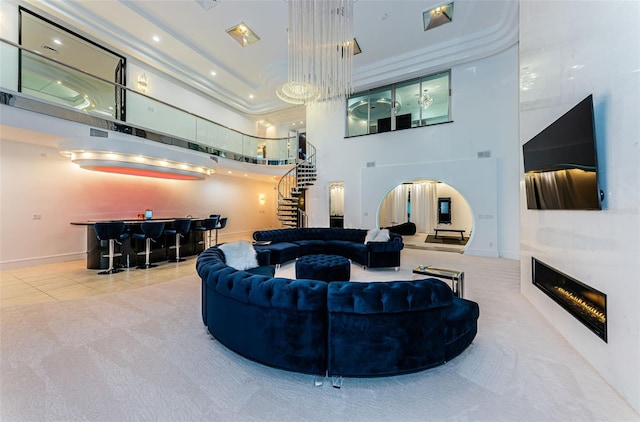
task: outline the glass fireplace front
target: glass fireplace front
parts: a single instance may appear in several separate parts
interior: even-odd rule
[[[587,327],[607,343],[606,298],[605,294],[567,275],[532,257],[532,282],[536,286]]]

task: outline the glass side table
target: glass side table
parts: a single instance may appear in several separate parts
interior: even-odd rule
[[[464,291],[464,272],[462,271],[440,268],[429,265],[421,265],[413,268],[413,273],[441,278],[445,278],[451,280],[451,287],[453,292],[456,297],[462,298]]]

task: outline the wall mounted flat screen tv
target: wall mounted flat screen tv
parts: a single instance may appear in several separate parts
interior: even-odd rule
[[[565,209],[580,210],[600,210],[603,193],[598,188],[598,172],[594,123],[593,99],[591,94],[523,145],[526,196],[528,209],[555,210]]]

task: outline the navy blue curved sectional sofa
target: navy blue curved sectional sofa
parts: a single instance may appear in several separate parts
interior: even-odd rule
[[[316,228],[299,228],[264,230],[253,232],[253,239],[259,242],[270,242],[269,245],[256,247],[256,249],[268,249],[271,253],[271,264],[281,264],[304,255],[315,254],[331,254],[344,256],[362,265],[366,268],[399,267],[401,250],[405,247],[401,236],[392,232],[388,241],[379,241],[364,243],[368,230],[364,229],[315,227]]]
[[[258,262],[263,265],[254,270],[240,271],[226,265],[224,252],[213,246],[200,254],[195,265],[202,280],[202,318],[210,333],[228,348],[247,358],[269,366],[308,374],[362,377],[394,375],[418,371],[442,364],[460,354],[472,341],[477,333],[478,305],[474,302],[455,297],[448,285],[434,278],[411,281],[371,282],[331,282],[273,277],[273,267],[264,264],[270,252],[258,251]]]

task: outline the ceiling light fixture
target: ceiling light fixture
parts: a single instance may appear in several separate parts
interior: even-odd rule
[[[208,11],[219,4],[221,0],[195,0],[195,1],[203,10]]]
[[[454,4],[453,2],[434,8],[427,10],[423,12],[423,19],[424,31],[435,28],[444,24],[451,22],[453,18]]]
[[[434,100],[432,96],[428,93],[428,89],[424,89],[423,93],[420,97],[418,102],[423,109],[426,109],[433,104]]]
[[[288,0],[289,8],[288,44],[289,48],[288,81],[277,92],[278,97],[284,101],[296,104],[314,103],[318,101],[329,101],[336,104],[353,93],[352,75],[354,48],[357,44],[353,37],[353,8],[354,0]]]
[[[259,41],[260,39],[243,21],[233,27],[226,30],[227,33],[243,47],[245,47],[249,45]]]
[[[69,138],[60,142],[59,149],[60,154],[70,158],[72,162],[84,169],[105,172],[179,180],[202,180],[215,172],[216,163],[205,154],[180,149],[151,141],[145,141],[134,139],[110,138],[109,139],[90,137]]]

